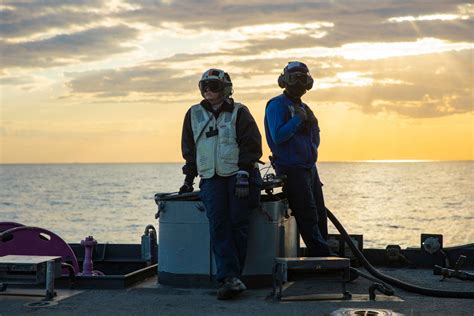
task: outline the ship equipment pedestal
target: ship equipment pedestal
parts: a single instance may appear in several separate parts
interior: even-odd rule
[[[288,258],[276,257],[273,271],[273,290],[272,295],[274,299],[283,300],[282,292],[297,281],[315,280],[336,281],[341,283],[341,295],[325,294],[321,294],[311,295],[311,299],[317,300],[340,299],[351,299],[351,295],[346,289],[346,283],[350,277],[350,259],[335,257],[296,257]]]
[[[7,255],[0,258],[0,291],[5,291],[8,284],[40,284],[45,283],[46,287],[45,297],[49,300],[55,296],[54,285],[54,279],[61,276],[61,256],[36,256],[14,255]]]

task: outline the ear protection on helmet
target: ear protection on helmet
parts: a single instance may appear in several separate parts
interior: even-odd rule
[[[284,75],[283,73],[279,75],[278,79],[278,83],[279,87],[283,89],[283,88],[287,87],[285,85],[284,79]]]

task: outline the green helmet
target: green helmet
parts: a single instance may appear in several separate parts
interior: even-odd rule
[[[223,71],[223,70],[211,68],[205,72],[202,75],[198,85],[202,95],[204,98],[204,92],[207,87],[214,92],[222,92],[225,98],[229,97],[233,93],[232,84],[229,74]]]

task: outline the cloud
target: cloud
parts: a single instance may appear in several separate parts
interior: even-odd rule
[[[240,26],[262,24],[262,20],[267,24],[288,22],[301,23],[330,20],[340,22],[348,19],[357,21],[361,24],[377,20],[383,20],[395,16],[431,14],[442,12],[457,12],[459,4],[466,3],[461,1],[426,1],[422,0],[414,1],[403,1],[381,0],[375,2],[371,0],[361,0],[354,4],[353,0],[333,1],[329,2],[325,0],[315,1],[248,1],[242,2],[215,0],[200,1],[198,6],[194,0],[187,0],[160,2],[153,2],[146,0],[135,0],[128,3],[138,6],[137,9],[119,13],[120,16],[133,21],[142,21],[151,25],[161,26],[165,23],[178,23],[186,28],[193,29],[197,27],[209,29],[229,29]]]
[[[466,1],[399,1],[385,0],[375,1],[367,0],[357,1],[356,5],[352,0],[338,1],[314,1],[310,2],[298,1],[249,1],[243,2],[210,0],[201,2],[197,6],[195,1],[187,0],[160,2],[143,1],[133,1],[137,9],[119,12],[118,16],[126,21],[146,23],[159,28],[174,27],[178,26],[190,32],[195,32],[199,30],[219,31],[226,30],[230,31],[234,29],[246,26],[266,24],[295,23],[301,24],[319,22],[334,23],[334,28],[328,31],[327,36],[323,37],[319,43],[325,46],[333,47],[349,42],[384,41],[397,41],[414,40],[421,37],[433,37],[449,40],[465,39],[472,36],[472,12],[466,9]],[[462,20],[454,20],[434,21],[422,19],[416,22],[389,23],[390,18],[409,16],[427,16],[448,13],[455,15],[459,14],[469,18]]]
[[[379,112],[388,111],[397,113],[407,117],[420,118],[438,117],[447,115],[464,113],[472,111],[472,99],[467,95],[462,96],[454,95],[444,96],[440,98],[432,98],[428,95],[425,95],[421,100],[405,102],[395,101],[391,102],[377,101],[371,104],[373,112]]]
[[[460,113],[473,112],[472,85],[472,56],[473,50],[466,51],[418,56],[400,57],[374,61],[348,61],[340,60],[336,62],[346,71],[368,72],[373,80],[373,84],[358,86],[336,86],[326,89],[317,89],[310,94],[313,102],[326,102],[349,103],[366,113],[394,112],[403,116],[416,118],[437,117]]]
[[[131,49],[122,45],[148,33],[137,29],[138,25],[148,25],[147,31],[167,30],[170,34],[193,35],[208,31],[211,48],[215,44],[226,48],[219,50],[221,55],[249,55],[292,48],[334,48],[353,43],[378,42],[408,42],[423,38],[435,38],[448,41],[462,41],[471,40],[474,21],[471,6],[464,1],[425,1],[361,0],[355,5],[352,0],[334,1],[252,1],[238,2],[227,0],[209,0],[197,2],[191,0],[169,1],[136,0],[132,1],[78,0],[46,0],[42,1],[3,1],[0,7],[0,34],[3,39],[0,44],[3,68],[14,67],[48,67],[102,59]],[[451,15],[450,19],[433,20],[436,15]],[[211,40],[216,33],[223,39],[220,44]],[[79,50],[75,53],[71,46],[77,40]],[[91,40],[90,48],[82,41]]]
[[[472,38],[472,29],[474,25],[474,19],[469,20],[455,21],[427,21],[395,23],[387,23],[380,21],[369,21],[365,23],[361,23],[353,20],[344,22],[336,23],[333,30],[326,36],[317,41],[320,46],[334,47],[348,43],[367,42],[390,42],[413,41],[422,38],[434,38],[451,41],[464,41]]]
[[[0,85],[4,85],[5,86],[10,85],[14,86],[21,85],[29,84],[34,82],[34,78],[27,76],[3,76],[5,77],[0,77]]]
[[[124,25],[109,27],[99,27],[71,34],[62,34],[43,40],[18,43],[14,43],[0,42],[1,64],[3,68],[18,67],[28,67],[32,68],[41,67],[50,67],[80,62],[86,62],[103,59],[109,56],[130,51],[135,48],[122,45],[137,35],[137,30]]]
[[[270,51],[276,51],[292,49],[305,48],[312,47],[320,45],[319,40],[315,38],[310,35],[304,34],[299,34],[293,36],[289,35],[285,38],[255,39],[243,42],[239,48],[235,48],[227,51],[232,52],[236,55],[240,55],[244,54],[248,55],[259,54]]]
[[[303,59],[309,66],[316,80],[316,88],[307,95],[308,102],[331,103],[346,103],[366,113],[393,112],[403,116],[418,118],[443,116],[472,111],[472,49],[458,52],[450,52],[417,56],[393,57],[380,60],[349,60],[339,57],[307,58]],[[151,61],[139,66],[102,71],[68,74],[72,78],[68,84],[72,94],[90,94],[102,98],[128,95],[185,97],[189,98],[190,92],[198,96],[197,83],[201,72],[187,74],[182,70],[177,70],[172,58],[167,58],[166,64],[161,60]],[[221,67],[230,71],[238,96],[246,102],[263,103],[273,94],[278,93],[279,89],[276,85],[276,78],[289,59],[254,59],[242,61],[229,61]],[[189,55],[176,55],[176,63],[185,62],[193,57]],[[231,72],[232,68],[239,71]],[[207,57],[204,53],[201,57]]]
[[[183,75],[173,69],[160,67],[160,60],[153,66],[149,63],[139,66],[110,70],[71,74],[67,75],[75,77],[66,84],[74,94],[91,94],[101,98],[113,96],[125,96],[133,93],[177,95],[188,92],[190,86],[197,87],[198,75]]]
[[[53,29],[59,30],[63,31],[73,26],[86,25],[100,20],[103,13],[98,12],[105,9],[105,1],[101,0],[78,0],[76,1],[50,0],[48,1],[2,1],[2,8],[0,11],[0,36],[5,39],[12,39],[20,37],[26,37],[46,32]]]
[[[0,80],[5,85],[25,85],[23,79],[13,74],[10,68],[43,68],[84,63],[101,60],[139,48],[144,52],[136,65],[131,59],[128,67],[67,73],[66,78],[71,98],[89,96],[97,101],[137,102],[141,100],[187,100],[197,95],[197,81],[206,68],[218,67],[229,71],[236,86],[236,95],[259,103],[279,90],[275,83],[278,75],[289,60],[303,60],[312,68],[319,88],[308,94],[309,101],[325,103],[349,103],[365,113],[393,112],[410,117],[432,117],[472,111],[472,32],[474,21],[471,6],[462,1],[426,1],[362,0],[354,4],[353,0],[331,1],[253,1],[207,0],[198,2],[189,0],[163,1],[139,0],[135,1],[69,0],[2,2],[0,17],[0,34],[5,37],[0,43],[1,64],[0,73],[10,74]],[[189,52],[156,60],[155,52],[172,51],[194,36],[207,37],[210,41],[201,43],[195,39]],[[173,36],[181,38],[179,43],[172,42]]]

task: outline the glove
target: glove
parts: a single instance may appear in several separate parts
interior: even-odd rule
[[[316,127],[319,131],[319,125],[318,120],[315,116],[313,112],[312,112],[310,108],[309,111],[307,113],[307,119],[310,123],[312,127],[316,126]]]
[[[304,108],[298,105],[295,105],[294,108],[295,112],[295,116],[296,116],[300,117],[301,121],[301,122],[305,122],[307,120],[307,116],[306,112]]]
[[[194,188],[193,188],[192,184],[189,184],[185,181],[183,185],[181,186],[179,190],[179,194],[188,193],[193,192]]]
[[[319,128],[318,121],[311,109],[309,107],[305,107],[304,109],[306,116],[306,121],[303,121],[303,123],[299,125],[299,129],[298,130],[304,133],[311,133],[309,132],[315,129],[319,132]]]
[[[249,173],[245,171],[241,170],[239,170],[236,175],[236,185],[235,194],[238,199],[240,199],[248,197],[249,193]]]

